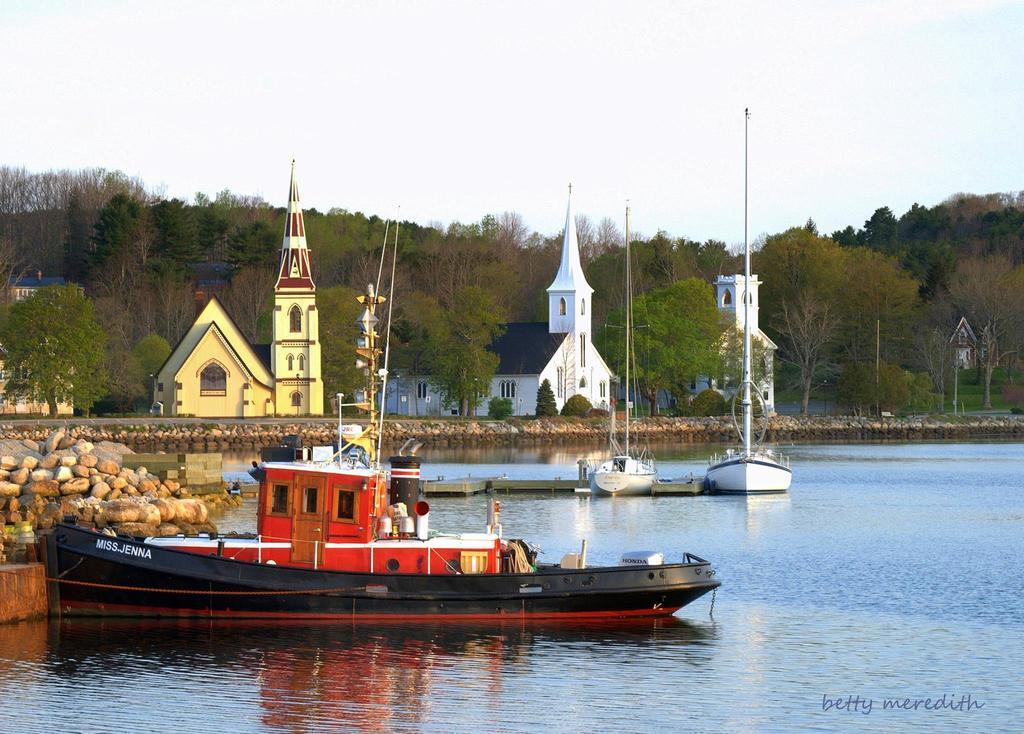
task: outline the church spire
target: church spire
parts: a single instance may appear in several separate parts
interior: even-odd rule
[[[593,290],[586,280],[581,264],[577,234],[571,199],[572,185],[570,184],[564,235],[559,269],[554,280],[547,290],[550,293],[554,291],[572,291],[583,292],[588,296]]]
[[[285,215],[285,223],[278,279],[276,289],[314,289],[305,235],[303,215],[299,200],[295,162],[293,158],[291,173],[288,205]]]

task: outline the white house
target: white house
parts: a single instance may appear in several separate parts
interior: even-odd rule
[[[482,399],[476,410],[477,415],[486,415],[490,397],[510,398],[514,415],[535,415],[538,387],[546,379],[550,381],[559,410],[569,397],[578,394],[585,396],[595,407],[608,408],[612,373],[591,341],[591,299],[593,290],[583,274],[570,193],[559,270],[548,290],[548,322],[506,323],[504,333],[488,349],[499,356],[499,366],[492,382],[489,396]],[[393,381],[387,400],[387,412],[410,416],[453,415],[458,414],[458,405],[445,405],[425,375],[408,376],[400,375]]]
[[[748,295],[745,275],[719,275],[713,283],[717,305],[726,320],[727,324],[742,333],[744,328],[744,318],[743,297],[749,298],[749,306],[747,310],[750,319],[752,342],[759,342],[766,347],[765,354],[764,377],[758,385],[759,391],[766,404],[769,413],[775,413],[774,390],[774,356],[777,346],[759,327],[758,315],[759,307],[758,291],[760,283],[756,274],[751,275]],[[728,400],[732,398],[735,386],[720,384],[717,379],[703,377],[690,383],[691,392],[697,393],[709,387],[723,392]],[[753,365],[754,376],[758,375],[758,365]]]

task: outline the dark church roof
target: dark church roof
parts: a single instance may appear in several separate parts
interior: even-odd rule
[[[251,344],[252,349],[260,360],[273,375],[272,365],[272,344]]]
[[[565,334],[550,334],[548,322],[540,322],[530,323],[521,322],[505,324],[505,333],[488,346],[488,350],[498,355],[500,359],[497,375],[538,375],[548,363],[565,338]]]

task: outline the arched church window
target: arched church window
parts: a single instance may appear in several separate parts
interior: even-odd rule
[[[304,355],[300,354],[298,358],[298,367],[299,371],[304,371],[305,369],[305,360]]]
[[[294,359],[293,355],[289,354],[286,359],[287,363],[287,369],[289,372],[294,370]]]
[[[559,315],[566,316],[566,301],[564,297],[560,298],[559,305]]]
[[[290,332],[295,333],[301,332],[301,311],[297,305],[293,305],[289,312]]]
[[[725,290],[722,301],[722,305],[728,305],[732,304],[732,298],[730,290]]]
[[[585,389],[587,386],[587,381],[585,377],[581,377],[579,385],[580,389]]]
[[[200,391],[201,395],[221,395],[226,393],[226,389],[227,373],[219,364],[211,363],[204,368],[200,374]]]
[[[585,306],[585,299],[581,299],[581,309],[580,311],[581,315],[585,315],[586,311]]]
[[[291,393],[291,406],[299,409],[302,405],[302,395],[300,391],[295,391]]]
[[[581,367],[586,367],[586,334],[583,332],[580,336],[580,359]]]

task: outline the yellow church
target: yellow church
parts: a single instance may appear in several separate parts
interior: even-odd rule
[[[291,416],[320,415],[323,411],[323,386],[315,293],[293,161],[289,197],[278,277],[275,286],[272,327],[272,344],[250,344],[215,296],[208,302],[157,373],[154,386],[154,401],[161,414],[169,416],[225,417]]]

